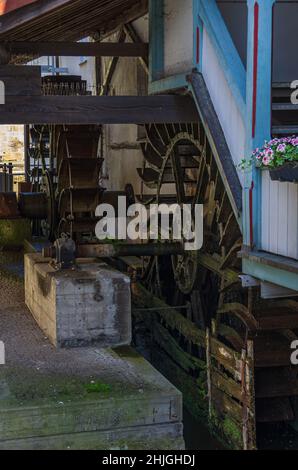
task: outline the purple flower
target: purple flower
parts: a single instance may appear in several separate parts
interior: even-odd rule
[[[283,144],[279,144],[277,148],[277,151],[281,153],[285,153],[286,151],[286,145],[284,142]]]
[[[265,157],[272,158],[274,154],[273,150],[271,148],[267,148],[269,149],[266,149],[264,153],[265,155]]]

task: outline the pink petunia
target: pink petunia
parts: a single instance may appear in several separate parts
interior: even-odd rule
[[[284,143],[279,145],[278,144],[277,151],[281,153],[285,153],[286,151],[286,144]]]
[[[265,156],[262,161],[262,162],[264,166],[268,166],[271,162],[271,158],[267,156]]]
[[[274,154],[273,150],[271,148],[267,148],[269,149],[266,149],[264,153],[266,157],[272,158],[272,157]]]

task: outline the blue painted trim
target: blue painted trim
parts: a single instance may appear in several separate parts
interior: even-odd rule
[[[227,81],[231,90],[234,95],[244,121],[246,116],[246,72],[240,57],[224,21],[215,0],[198,0],[198,12],[216,51]]]
[[[259,263],[244,259],[243,262],[243,272],[256,278],[262,281],[266,281],[283,287],[297,291],[298,281],[298,275],[294,273],[269,266]]]
[[[199,12],[199,0],[193,0],[193,67],[196,69],[200,72],[202,72],[202,65],[203,45],[203,23],[200,17]],[[200,34],[199,39],[199,62],[197,59],[197,33],[198,29]]]
[[[275,0],[266,0],[258,1],[259,9],[258,61],[256,109],[255,137],[252,134],[253,108],[254,78],[254,8],[257,0],[247,0],[248,6],[248,33],[247,56],[247,85],[246,94],[247,98],[246,131],[246,153],[248,157],[255,148],[263,146],[265,140],[269,140],[271,136],[271,103],[272,69],[272,34],[273,24],[272,11]],[[244,244],[251,247],[250,232],[250,216],[249,191],[253,184],[254,188],[252,193],[253,197],[253,241],[254,249],[261,249],[262,221],[262,179],[261,172],[253,167],[251,171],[247,174],[245,179],[244,196]]]
[[[149,86],[149,93],[150,95],[163,93],[176,90],[183,88],[187,88],[188,87],[188,83],[186,79],[187,75],[185,72],[184,74],[180,74],[167,77],[150,83]]]
[[[153,82],[163,77],[164,69],[164,0],[150,0],[149,3],[149,72],[149,81]]]

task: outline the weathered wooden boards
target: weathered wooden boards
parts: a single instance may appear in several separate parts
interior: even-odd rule
[[[44,0],[31,3],[24,8],[18,8],[9,14],[1,17],[1,28],[0,32],[1,40],[34,40],[47,41],[72,40],[77,41],[84,37],[91,36],[97,32],[101,31],[107,34],[118,29],[121,25],[133,21],[148,12],[148,0],[114,0],[110,3],[105,0]]]
[[[47,96],[41,96],[41,88],[40,69],[36,67],[16,66],[0,66],[0,81],[4,83],[5,93],[5,104],[1,105],[0,124],[122,124],[133,123],[138,124],[172,122],[187,122],[194,121],[198,118],[196,107],[192,99],[187,96],[176,96],[172,95],[158,96]]]
[[[132,284],[133,302],[136,307],[134,314],[135,322],[143,320],[151,334],[153,362],[183,393],[185,404],[200,418],[208,417],[211,426],[227,440],[232,447],[239,449],[256,449],[255,417],[254,376],[254,359],[253,344],[250,340],[240,354],[233,350],[214,337],[214,332],[201,330],[191,321],[182,315],[178,310],[169,307],[161,300],[155,297],[139,284]],[[186,351],[184,345],[189,342],[192,347]],[[194,348],[202,354],[193,354]],[[150,311],[146,311],[146,307],[150,307]]]
[[[3,15],[13,11],[19,8],[21,8],[37,1],[38,0],[13,0],[15,1],[0,0],[0,15]]]

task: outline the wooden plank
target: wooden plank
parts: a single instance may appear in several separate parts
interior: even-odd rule
[[[267,423],[270,422],[278,422],[293,421],[295,418],[293,410],[289,398],[283,397],[284,398],[279,398],[265,399],[257,400],[257,422]]]
[[[56,8],[58,8],[70,2],[70,0],[47,0],[42,2],[42,4],[35,2],[31,2],[27,5],[26,9],[15,9],[15,11],[12,11],[10,15],[1,18],[1,33],[17,27],[29,21],[34,20],[38,16],[44,15],[50,12]]]
[[[211,360],[211,347],[210,336],[210,332],[209,328],[207,328],[206,333],[206,357],[207,377],[207,386],[208,392],[209,412],[209,419],[213,418],[212,417],[212,386],[211,365],[212,367]]]
[[[291,258],[298,259],[298,184],[288,184],[288,217],[287,226],[288,224],[287,239],[288,237],[287,243],[288,249],[287,256]]]
[[[274,367],[285,366],[290,366],[291,349],[290,347],[291,341],[286,338],[280,334],[276,333],[259,333],[256,337],[254,341],[255,355],[255,367],[260,368]]]
[[[270,227],[270,179],[269,172],[265,171],[261,173],[262,183],[262,239],[262,249],[269,252],[270,245],[269,247]]]
[[[30,55],[47,56],[54,56],[77,57],[81,56],[92,57],[148,57],[148,44],[144,43],[123,43],[123,44],[108,42],[90,42],[86,43],[80,42],[54,42],[25,41],[27,42],[18,41],[16,42],[1,42],[0,46],[6,47],[11,54],[18,55],[26,54]]]
[[[241,355],[226,346],[216,339],[211,336],[211,356],[215,358],[219,363],[232,373],[233,373],[235,378],[240,380],[241,376]]]
[[[243,258],[253,262],[262,264],[278,269],[283,270],[297,274],[298,274],[298,261],[285,257],[271,253],[260,251],[259,252],[253,251],[246,251],[244,250],[239,253],[239,256]]]
[[[236,270],[229,268],[222,270],[220,268],[222,262],[222,258],[218,257],[209,254],[198,252],[198,260],[199,264],[222,277],[227,283],[235,283],[240,282],[239,274]]]
[[[250,330],[254,330],[257,329],[258,325],[257,321],[254,316],[250,313],[249,309],[244,305],[239,303],[228,303],[221,306],[223,307],[216,312],[220,315],[232,313],[236,316],[246,325],[247,325]]]
[[[234,349],[238,351],[242,350],[244,346],[244,340],[238,332],[233,328],[223,323],[219,323],[217,327],[217,333],[218,335],[223,337],[231,343]]]
[[[274,315],[270,316],[266,316],[258,319],[258,329],[263,330],[269,330],[267,331],[277,330],[298,329],[298,314],[289,314],[285,312],[280,311],[280,316]]]
[[[192,415],[198,419],[202,419],[207,410],[208,403],[206,397],[206,387],[202,384],[200,380],[196,379],[182,369],[168,356],[164,353],[156,346],[152,352],[152,362],[155,367],[159,371],[174,385],[183,393],[183,403],[184,405]]]
[[[219,372],[214,369],[212,371],[211,380],[213,385],[217,387],[217,388],[233,398],[235,398],[240,401],[243,401],[242,393],[241,388],[241,384]]]
[[[38,2],[31,4],[23,8],[13,11],[8,15],[1,16],[1,26],[0,33],[1,39],[7,40],[8,39],[24,41],[25,40],[78,40],[100,31],[106,36],[112,31],[116,31],[121,25],[134,20],[140,17],[148,11],[148,5],[147,0],[114,0],[110,2],[103,0],[40,0]]]
[[[246,378],[245,381],[246,395],[249,405],[247,409],[247,446],[248,450],[257,450],[256,433],[256,421],[255,398],[255,379],[254,356],[254,345],[253,340],[247,340],[247,358],[245,366],[245,374]]]
[[[41,96],[41,68],[37,66],[22,66],[4,65],[0,65],[0,80],[4,82],[5,88],[5,93],[6,97],[12,96],[16,97],[29,96]],[[1,115],[4,108],[1,107]]]
[[[197,358],[186,352],[179,346],[175,340],[170,334],[162,325],[157,322],[155,322],[153,326],[153,334],[155,342],[183,369],[187,372],[191,371],[204,370],[205,366],[205,362]]]
[[[266,398],[283,397],[298,396],[298,380],[293,369],[288,368],[276,368],[264,370],[258,370],[256,376],[256,398]]]
[[[232,419],[240,425],[241,425],[241,435],[242,433],[242,405],[241,405],[226,394],[220,390],[213,386],[212,391],[213,402],[221,414],[228,415],[229,419]]]
[[[136,124],[182,122],[192,122],[198,119],[197,111],[193,101],[190,97],[184,96],[166,95],[162,96],[124,96],[120,97],[76,96],[21,96],[17,97],[7,96],[6,104],[1,106],[0,124],[116,124],[127,124],[132,123]]]
[[[133,301],[135,305],[146,308],[147,307],[156,308],[156,312],[163,320],[170,329],[179,331],[185,338],[194,344],[201,347],[205,348],[205,331],[200,330],[196,325],[181,314],[174,308],[170,308],[167,304],[147,291],[140,283],[132,283],[132,291]],[[148,316],[151,314],[145,312],[144,315]]]
[[[289,184],[284,183],[280,185],[279,190],[278,206],[275,210],[275,212],[278,212],[278,225],[277,246],[277,251],[276,253],[282,256],[288,256],[288,190]]]
[[[270,213],[269,228],[269,251],[273,253],[278,253],[278,230],[279,226],[278,217],[279,195],[279,189],[281,184],[277,182],[270,181],[270,192],[269,209]]]

